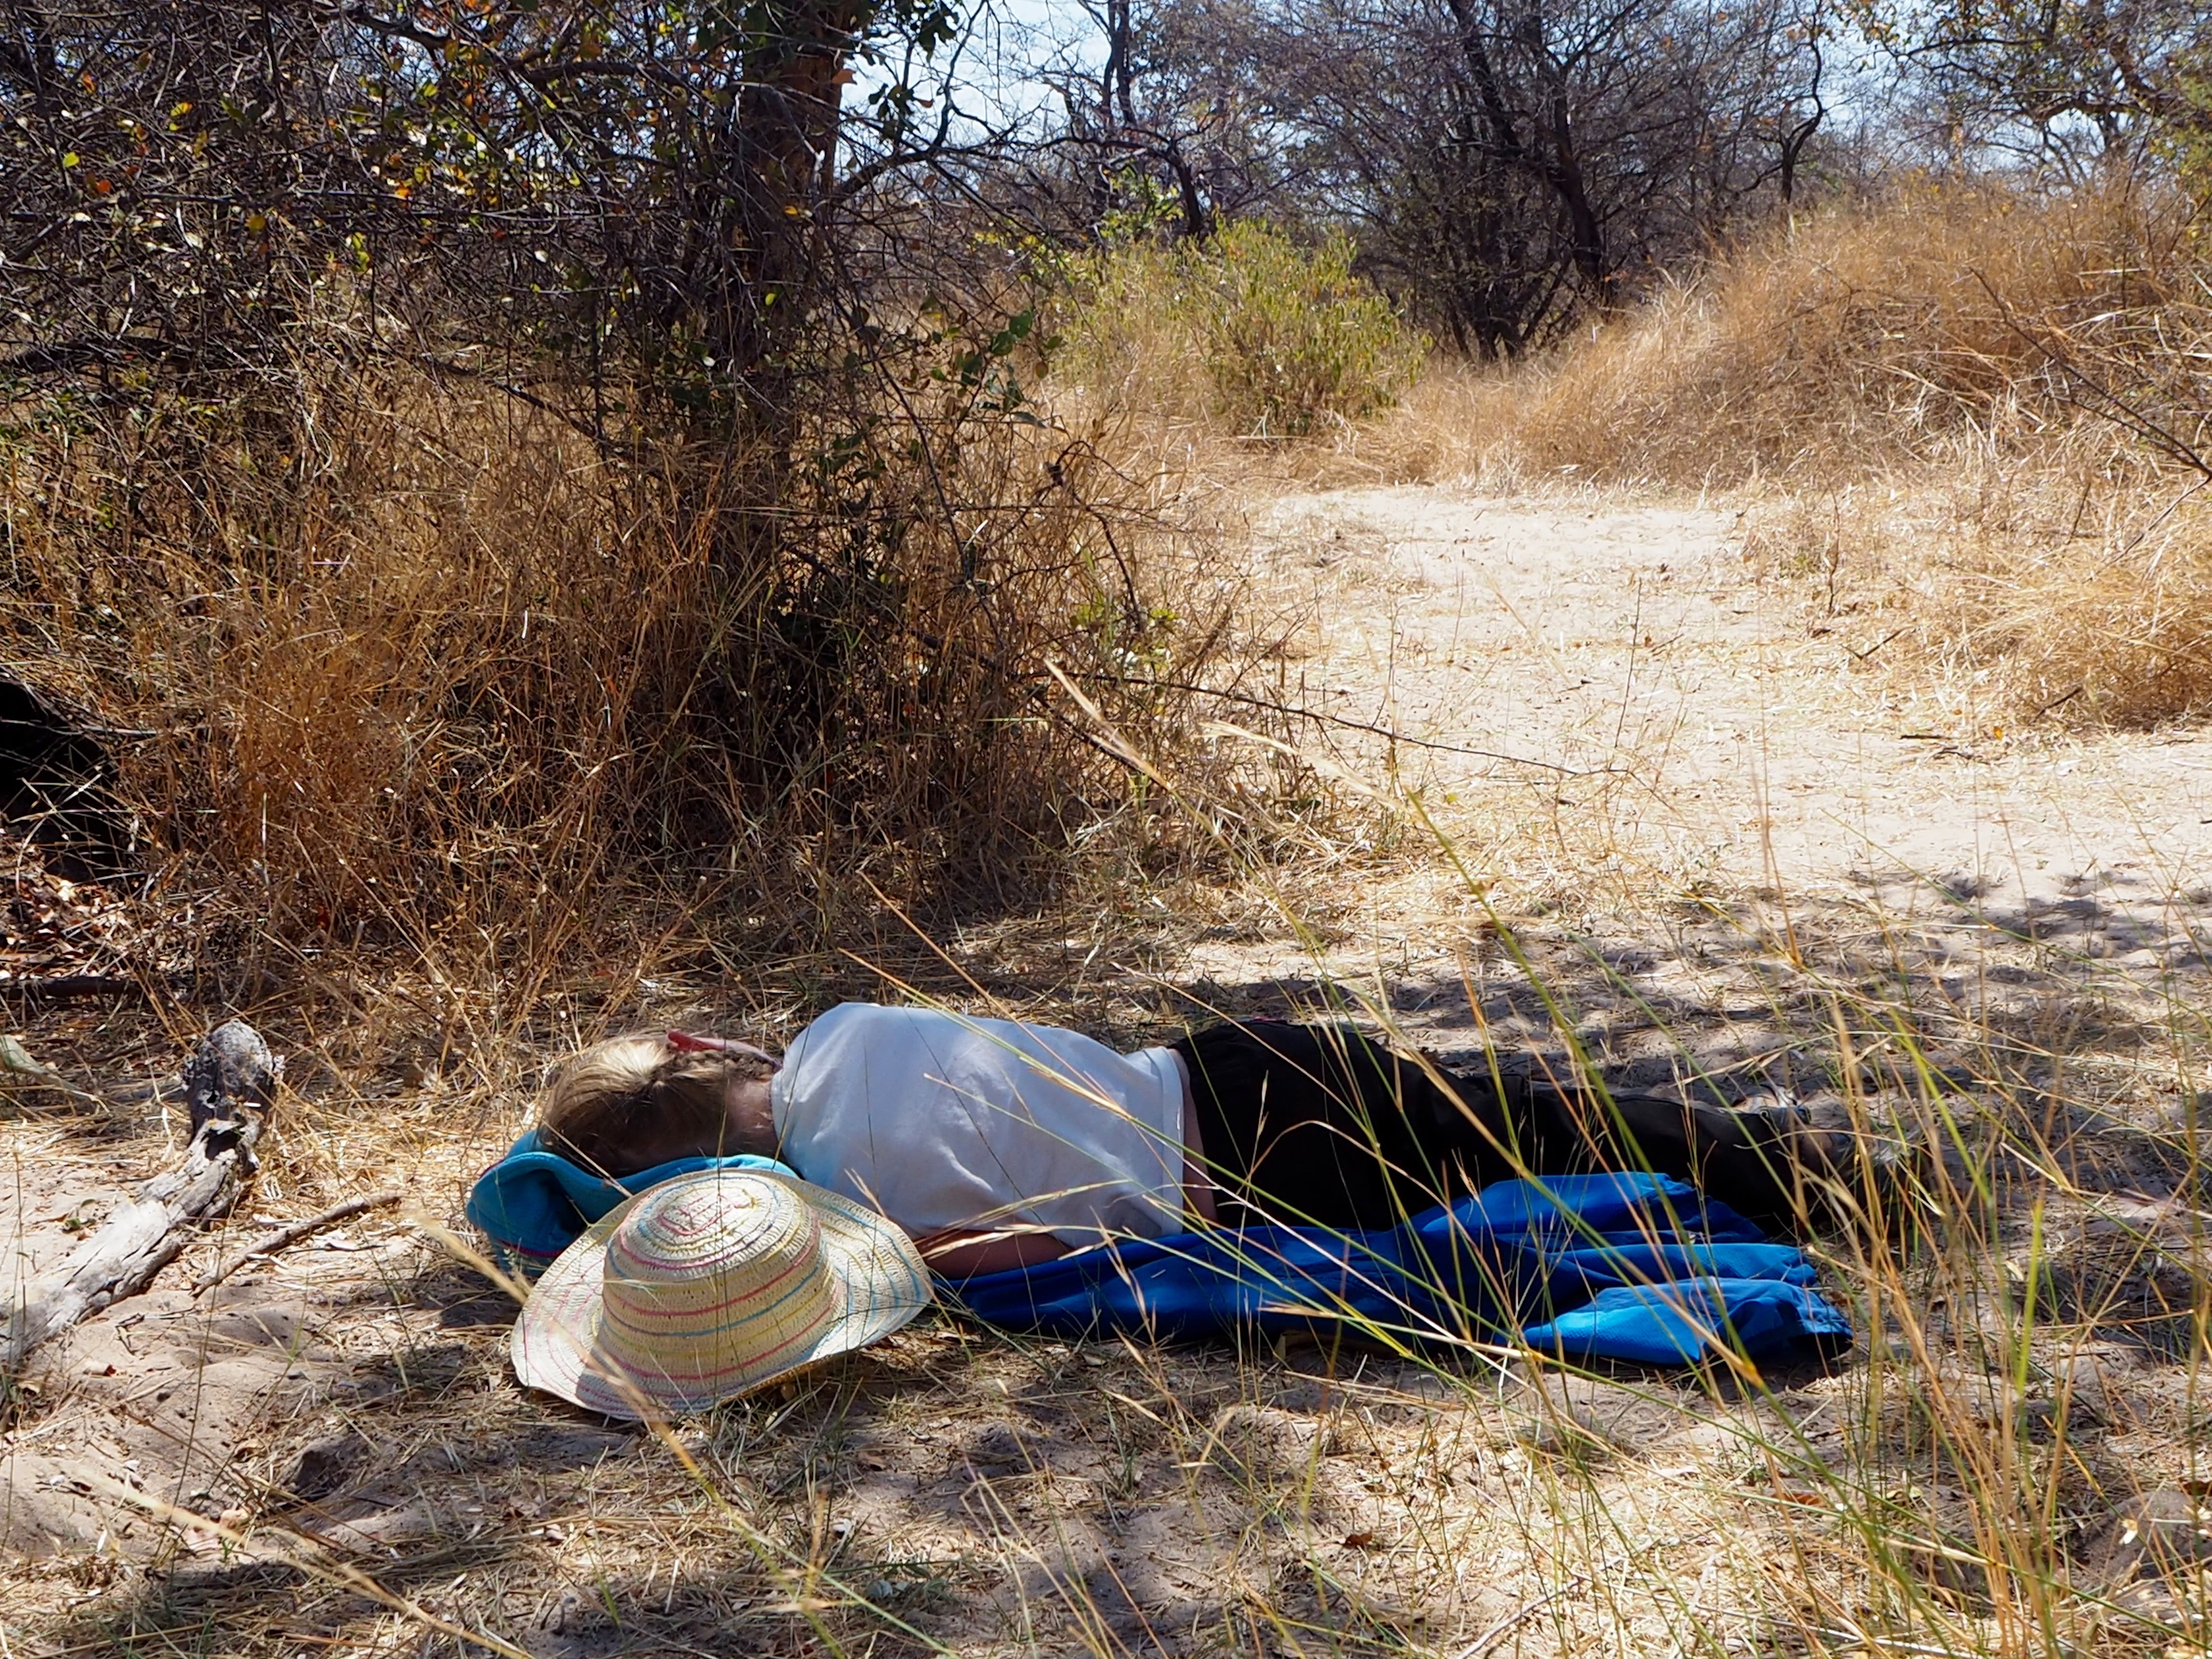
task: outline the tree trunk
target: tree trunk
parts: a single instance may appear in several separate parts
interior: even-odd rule
[[[826,197],[834,162],[847,58],[872,9],[867,0],[796,0],[769,9],[777,25],[746,58],[721,135],[711,145],[720,200],[698,217],[717,245],[702,252],[710,274],[696,298],[717,380],[730,389],[727,401],[717,400],[718,423],[703,429],[705,475],[696,481],[713,520],[717,562],[746,590],[772,565],[781,542],[786,491],[799,434],[791,355],[818,300],[823,259],[817,211]]]
[[[725,228],[739,252],[733,270],[744,292],[716,296],[713,310],[722,328],[727,362],[740,374],[771,370],[780,348],[807,315],[819,264],[814,215],[825,193],[834,161],[847,58],[870,9],[862,0],[802,0],[778,11],[784,27],[748,57],[730,136],[738,185],[737,220]]]

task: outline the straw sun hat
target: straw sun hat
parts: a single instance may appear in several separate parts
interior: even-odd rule
[[[599,1220],[556,1260],[538,1281],[513,1331],[512,1360],[521,1382],[608,1415],[635,1419],[695,1410],[766,1383],[815,1361],[873,1342],[908,1322],[933,1299],[928,1275],[909,1238],[884,1218],[832,1192],[772,1173],[724,1168],[678,1176],[632,1198]]]

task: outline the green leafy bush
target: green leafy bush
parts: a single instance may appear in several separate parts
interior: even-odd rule
[[[1229,224],[1210,240],[1164,244],[1148,240],[1114,246],[1075,263],[1071,286],[1076,300],[1066,325],[1063,374],[1131,404],[1209,418],[1248,436],[1295,437],[1367,416],[1389,405],[1420,366],[1428,343],[1403,325],[1387,299],[1352,270],[1352,244],[1339,233],[1310,247],[1261,222]]]

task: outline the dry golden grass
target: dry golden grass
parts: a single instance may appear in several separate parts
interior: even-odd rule
[[[1750,504],[1754,553],[1807,585],[1809,604],[1893,611],[1905,634],[1884,662],[1950,686],[1991,720],[2150,724],[2212,708],[2212,550],[2200,489],[2212,472],[2212,277],[2188,204],[2151,187],[2065,193],[1929,183],[1791,222],[1559,355],[1501,370],[1440,365],[1390,419],[1341,439],[1314,471],[1326,481],[1455,480],[1492,489],[1601,486],[1732,492]]]
[[[2086,442],[2033,457],[1965,457],[1949,475],[1763,494],[1748,507],[1747,554],[1799,593],[1810,626],[1833,626],[1856,616],[1875,637],[1896,641],[1872,665],[1908,691],[1956,708],[1974,728],[2098,725],[2144,727],[2212,711],[2212,516],[2200,481],[2131,468],[2116,481],[2107,453],[2082,453]]]
[[[1710,893],[1652,901],[1636,923],[1650,965],[1563,922],[1516,927],[1466,891],[1449,941],[1468,973],[1410,984],[1380,960],[1361,981],[1554,1055],[1637,1035],[1661,1073],[1747,1082],[1765,1066],[1869,1134],[1910,1124],[1945,1156],[1894,1238],[1828,1241],[1820,1265],[1863,1335],[1834,1365],[1754,1375],[1580,1374],[1528,1355],[1035,1343],[945,1320],[658,1437],[611,1434],[514,1386],[500,1291],[432,1243],[381,1229],[243,1274],[222,1305],[100,1322],[119,1374],[66,1370],[8,1405],[6,1451],[103,1461],[228,1522],[169,1524],[0,1576],[9,1650],[28,1654],[854,1654],[1609,1656],[1955,1655],[2006,1659],[2203,1651],[2201,1567],[2117,1573],[2100,1546],[2115,1505],[2138,1490],[2200,1491],[2205,1343],[2206,899],[2177,892],[2155,939],[2089,907],[2009,928],[1970,905],[1909,925],[1869,902],[1730,908]],[[118,511],[129,453],[89,441],[12,455],[10,651],[67,665],[89,700],[163,734],[134,760],[130,787],[205,814],[195,864],[295,931],[253,1008],[295,1065],[260,1204],[284,1217],[386,1183],[415,1189],[417,1223],[449,1224],[471,1176],[522,1124],[540,1065],[614,1026],[714,1019],[773,1036],[842,996],[930,993],[1140,1042],[1194,1013],[1265,1006],[1268,987],[1178,984],[1174,849],[1213,848],[1212,876],[1293,942],[1322,934],[1281,857],[1310,849],[1348,913],[1364,870],[1293,756],[1271,777],[1184,739],[1171,697],[1105,709],[1151,764],[1091,797],[1092,842],[1125,848],[1029,920],[907,940],[861,876],[902,897],[945,841],[867,834],[818,804],[852,787],[840,746],[766,804],[681,726],[702,641],[758,614],[702,594],[710,546],[684,534],[696,480],[611,469],[551,428],[386,392],[318,403],[321,478],[282,514],[231,477],[142,477],[135,517]],[[1696,486],[1729,419],[1784,456],[1807,418],[1829,450],[1764,512],[1760,557],[1819,606],[1896,606],[1942,673],[2025,706],[2094,662],[2101,678],[2054,708],[2145,719],[2191,706],[2186,642],[2204,613],[2206,524],[2169,479],[2082,422],[2043,433],[1979,367],[1923,397],[1863,364],[1832,410],[1804,362],[1946,363],[1872,329],[1864,297],[1826,310],[1817,269],[1762,291],[1845,319],[1801,366],[1726,391],[1725,352],[1702,360],[1716,427],[1677,442],[1619,337],[1595,342],[1589,419],[1532,427],[1590,447],[1516,461],[1510,417],[1528,382],[1436,376],[1392,423],[1263,464],[1356,477],[1604,469],[1608,431],[1647,459],[1613,475]],[[1220,434],[1101,408],[1095,489],[1065,500],[1019,434],[978,454],[964,539],[923,527],[912,634],[970,623],[960,550],[1004,548],[1042,618],[1023,648],[1083,649],[1095,685],[1148,642],[1130,607],[1218,616],[1218,567],[1181,560],[1158,510]],[[959,746],[968,726],[1020,716],[970,686],[935,714],[860,750],[892,805],[959,786],[976,829],[1068,779],[1059,754]],[[190,1037],[198,1011],[164,1003],[112,1015],[34,1010],[32,1048],[88,1082],[155,1072]],[[186,1390],[257,1357],[268,1389],[185,1483],[132,1369],[152,1353],[196,1353]],[[47,1102],[8,1142],[19,1182],[143,1171],[167,1156],[164,1127],[57,1118]],[[713,903],[650,866],[769,807]],[[1372,797],[1396,857],[1451,863],[1381,779]],[[368,1449],[311,1497],[291,1491],[303,1449],[356,1435]],[[293,1339],[242,1353],[228,1316],[264,1304],[299,1310]],[[1983,224],[1913,230],[1922,250],[1984,246],[2007,218]],[[1346,990],[1322,998],[1415,1040],[1437,1035]],[[1916,280],[1972,301],[1931,252]],[[862,939],[859,957],[762,942]],[[322,951],[380,931],[406,951]]]
[[[1872,204],[1827,210],[1778,228],[1579,345],[1510,375],[1510,402],[1476,377],[1457,455],[1461,465],[1506,464],[1533,477],[1572,471],[1589,480],[1703,487],[1858,479],[1882,470],[1949,465],[1961,445],[2029,451],[2105,410],[2101,391],[2139,392],[2145,414],[2192,407],[2144,356],[2186,352],[2207,332],[2207,295],[2187,204],[2149,191],[2027,194],[1996,185],[1904,185]]]
[[[801,465],[766,512],[741,460],[605,453],[551,416],[484,390],[434,384],[409,372],[302,368],[268,408],[216,409],[160,398],[138,415],[58,396],[17,404],[1,455],[0,661],[112,732],[122,793],[185,889],[212,885],[252,923],[249,951],[491,938],[524,963],[551,962],[631,895],[712,896],[739,930],[804,946],[837,938],[848,891],[857,906],[1017,903],[1059,880],[1077,842],[1165,868],[1188,849],[1148,841],[1163,821],[1132,807],[1129,767],[1106,751],[1058,675],[1149,752],[1183,754],[1203,688],[1246,672],[1264,644],[1240,631],[1234,556],[1109,404],[1072,429],[1020,423],[957,388],[908,420],[865,410],[805,426]],[[1215,779],[1249,807],[1259,796],[1225,757]]]

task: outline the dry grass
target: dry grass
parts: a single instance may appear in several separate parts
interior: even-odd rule
[[[256,1011],[295,1061],[263,1206],[283,1218],[387,1182],[412,1186],[425,1222],[449,1224],[466,1182],[522,1122],[539,1062],[613,1027],[715,1021],[775,1036],[842,997],[924,994],[1143,1042],[1196,1016],[1346,1006],[1413,1041],[1595,1055],[1636,1083],[1784,1081],[1873,1128],[1902,1118],[1947,1148],[1941,1224],[1870,1251],[1832,1240],[1822,1272],[1863,1334],[1849,1357],[1759,1376],[1574,1372],[1522,1354],[1379,1355],[1359,1345],[1183,1348],[1028,1342],[944,1320],[659,1440],[618,1433],[515,1388],[504,1360],[507,1301],[428,1241],[376,1227],[245,1274],[219,1304],[112,1310],[17,1411],[8,1449],[31,1458],[140,1463],[148,1490],[230,1519],[228,1541],[197,1522],[152,1528],[9,1570],[0,1585],[18,1652],[459,1654],[447,1625],[532,1654],[925,1654],[1586,1656],[1936,1653],[2021,1659],[2195,1650],[2194,1569],[2114,1577],[2099,1543],[2119,1501],[2199,1479],[2204,1191],[2195,1127],[2207,1086],[2206,896],[2177,892],[2123,914],[2090,901],[2004,915],[1965,902],[1910,921],[1870,902],[1745,905],[1659,894],[1634,915],[1503,927],[1471,893],[1423,922],[1417,960],[1313,951],[1305,994],[1231,972],[1213,935],[1232,885],[1253,896],[1247,940],[1317,939],[1365,903],[1367,863],[1337,848],[1328,922],[1267,859],[1216,867],[1213,906],[1154,910],[1164,887],[1102,883],[1097,906],[946,931],[848,957],[734,951],[711,914],[635,914],[633,940],[562,967],[448,956],[420,968],[338,957]],[[49,1009],[27,1031],[33,1050],[90,1082],[149,1073],[188,1035],[131,1009],[105,1022]],[[165,1156],[155,1127],[110,1141],[90,1120],[46,1120],[10,1138],[19,1182]],[[177,1400],[198,1403],[203,1459],[181,1480],[144,1395],[161,1356],[195,1355]],[[1428,842],[1400,799],[1395,857],[1483,854]],[[356,1450],[301,1493],[301,1454],[332,1442]],[[285,1342],[252,1344],[241,1322],[259,1310],[287,1316]],[[1155,784],[1146,811],[1181,817],[1186,796]],[[1217,944],[1203,981],[1186,968],[1199,939]]]
[[[95,1462],[223,1526],[149,1523],[0,1576],[16,1654],[617,1653],[1565,1656],[1941,1654],[2008,1659],[2203,1651],[2201,1566],[2106,1559],[2112,1510],[2137,1491],[2201,1492],[2207,1271],[2207,897],[2166,894],[2160,928],[2088,902],[2002,917],[1967,902],[1913,922],[1869,903],[1656,896],[1617,930],[1510,925],[1468,890],[1428,969],[1314,959],[1315,1000],[1406,1036],[1624,1058],[1634,1082],[1788,1083],[1869,1133],[1908,1123],[1945,1154],[1911,1225],[1881,1243],[1827,1243],[1820,1267],[1863,1335],[1838,1363],[1759,1375],[1577,1374],[1528,1355],[1033,1343],[945,1320],[657,1438],[613,1433],[514,1386],[500,1291],[421,1233],[377,1228],[244,1274],[217,1303],[112,1310],[4,1419],[5,1453]],[[179,870],[237,879],[295,938],[254,1015],[295,1060],[261,1205],[286,1217],[392,1182],[419,1194],[416,1225],[449,1224],[467,1181],[520,1125],[542,1062],[639,1021],[720,1021],[775,1036],[842,997],[926,993],[1142,1042],[1196,1013],[1280,1010],[1277,985],[1182,982],[1176,963],[1232,890],[1278,938],[1324,937],[1285,859],[1306,852],[1344,890],[1364,867],[1294,757],[1279,776],[1239,769],[1254,745],[1185,741],[1171,697],[1108,707],[1153,773],[1074,749],[962,747],[970,727],[1026,717],[973,679],[922,719],[885,698],[927,681],[876,678],[770,792],[694,726],[701,651],[769,615],[721,591],[685,474],[610,468],[553,428],[383,388],[310,401],[325,447],[280,513],[228,475],[137,471],[111,432],[13,450],[11,651],[65,665],[88,700],[162,734],[136,754],[130,787],[204,814]],[[2053,709],[2147,719],[2193,707],[2185,643],[2205,614],[2207,523],[2172,480],[2057,400],[2035,407],[1963,374],[1938,396],[1863,366],[1829,389],[1749,370],[1700,441],[1677,441],[1605,337],[1608,393],[1561,465],[1600,471],[1608,429],[1648,459],[1616,475],[1694,485],[1736,413],[1754,447],[1808,419],[1826,450],[1764,507],[1758,555],[1817,608],[1894,608],[1960,696],[2026,705],[2094,664],[2096,682]],[[1065,499],[1020,434],[981,443],[963,540],[917,514],[906,645],[981,623],[959,580],[962,547],[1001,548],[1042,620],[1021,648],[1065,651],[1103,689],[1159,637],[1120,623],[1149,607],[1217,615],[1218,568],[1175,553],[1160,457],[1220,442],[1195,416],[1171,434],[1104,410],[1091,450],[1133,459]],[[1091,842],[1122,849],[1030,917],[889,939],[827,907],[868,890],[922,893],[963,824],[984,842],[1047,799],[1084,802]],[[1505,417],[1527,383],[1434,378],[1396,421],[1284,463],[1363,477],[1515,466]],[[48,1186],[122,1181],[167,1156],[165,1126],[59,1117],[44,1103],[9,1138],[18,1214],[43,1215]],[[194,1008],[29,1011],[33,1051],[93,1083],[153,1073],[192,1032]],[[1397,857],[1449,865],[1385,778],[1369,799]],[[921,803],[956,785],[970,815],[860,825],[827,801]],[[710,904],[667,877],[702,840],[735,852]],[[1824,340],[1908,362],[1856,300]],[[1177,916],[1176,848],[1210,848],[1212,888]],[[300,1453],[356,1437],[356,1453],[301,1493]],[[143,1392],[161,1355],[188,1358],[176,1403]],[[264,1309],[295,1320],[273,1343],[238,1322]],[[329,951],[383,930],[409,951]],[[885,788],[848,791],[854,750]],[[771,951],[774,937],[860,947]]]
[[[247,951],[491,939],[521,963],[555,961],[626,892],[714,898],[736,930],[788,945],[837,939],[844,909],[878,910],[872,889],[903,906],[1018,904],[1052,887],[1077,844],[1164,869],[1193,848],[1149,840],[1163,822],[1132,805],[1130,768],[1105,751],[1056,674],[1148,751],[1182,755],[1203,687],[1236,679],[1261,652],[1234,615],[1242,585],[1221,538],[1154,465],[1123,469],[1122,416],[1108,407],[1073,430],[1015,422],[957,377],[925,407],[826,410],[800,434],[801,465],[768,511],[744,460],[604,452],[550,416],[488,391],[315,359],[235,408],[74,392],[16,401],[0,453],[0,661],[115,734],[120,791],[184,890],[212,887],[252,923]],[[1254,779],[1225,763],[1213,775],[1226,799],[1256,807]]]
[[[2212,389],[2212,287],[2187,204],[2152,189],[2033,194],[1995,185],[1926,185],[1794,222],[1560,355],[1500,372],[1440,367],[1389,422],[1342,439],[1316,474],[1331,481],[1451,478],[1503,490],[1593,485],[1733,493],[1750,504],[1753,553],[1805,587],[1825,620],[1854,609],[1894,613],[1905,642],[1883,657],[1998,725],[2043,720],[2146,725],[2212,708],[2212,541],[2199,491],[2212,465],[2204,434]]]
[[[2095,725],[2145,727],[2212,711],[2212,517],[2201,482],[2159,472],[2114,480],[2107,456],[2057,452],[2036,461],[1986,456],[1942,479],[1929,477],[1765,496],[1750,509],[1747,554],[1799,593],[1809,627],[1838,627],[1847,619],[1898,646],[1871,665],[1910,694],[1942,706],[1974,730]]]
[[[1881,471],[1952,465],[1961,448],[2030,453],[2107,409],[2107,390],[2149,416],[2190,416],[2204,406],[2190,343],[2206,337],[2208,292],[2186,204],[2151,192],[2029,194],[1996,186],[1925,185],[1790,222],[1573,349],[1504,377],[1472,377],[1463,419],[1435,409],[1414,427],[1455,427],[1456,470],[1501,465],[1531,478],[1573,472],[1589,480],[1708,488],[1856,480]]]

